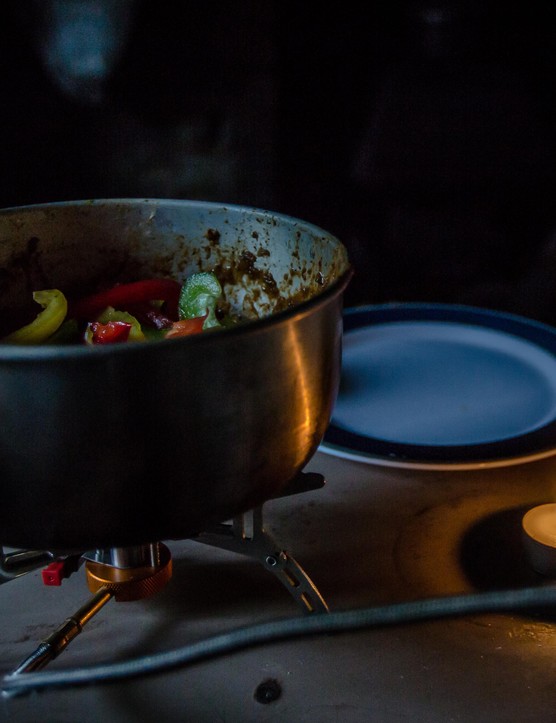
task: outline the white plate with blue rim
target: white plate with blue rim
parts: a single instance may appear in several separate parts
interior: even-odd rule
[[[422,469],[473,469],[514,465],[556,455],[556,328],[521,316],[464,305],[404,303],[353,307],[345,310],[340,387],[329,425],[318,451],[349,459],[381,465]]]

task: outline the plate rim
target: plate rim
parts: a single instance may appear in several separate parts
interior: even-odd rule
[[[334,407],[329,423],[318,450],[338,457],[379,465],[425,469],[469,469],[508,466],[545,458],[556,454],[556,415],[553,420],[530,432],[490,442],[465,445],[423,445],[389,441],[344,430],[334,425]],[[389,322],[438,321],[490,329],[509,334],[551,353],[556,358],[556,328],[545,323],[509,312],[462,304],[415,302],[391,302],[382,304],[368,304],[344,308],[343,314],[343,336],[354,330]]]

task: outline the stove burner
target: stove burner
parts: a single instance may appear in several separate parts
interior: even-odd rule
[[[94,593],[91,599],[41,643],[10,675],[33,672],[41,669],[60,654],[83,629],[84,625],[113,598],[117,601],[131,601],[151,596],[163,588],[172,576],[172,560],[170,550],[160,542],[130,547],[104,549],[58,558],[49,551],[18,551],[7,553],[0,546],[0,584],[50,563],[43,571],[43,583],[58,586],[84,563],[89,590]],[[304,613],[328,613],[329,608],[313,582],[295,559],[279,546],[264,528],[262,505],[249,512],[236,516],[232,521],[218,524],[195,537],[194,541],[244,555],[257,560],[283,584]],[[278,497],[283,497],[321,488],[325,483],[324,476],[314,473],[299,473]]]
[[[86,560],[85,566],[89,591],[94,592],[103,589],[111,592],[116,601],[131,601],[145,598],[153,595],[162,589],[170,579],[172,575],[172,560],[170,550],[160,542],[149,545],[139,546],[131,548],[113,548],[109,550],[98,550],[94,554],[88,553],[84,555]]]

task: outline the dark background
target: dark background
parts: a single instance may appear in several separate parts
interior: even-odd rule
[[[556,324],[556,14],[549,4],[439,1],[371,3],[364,7],[350,3],[318,7],[288,2],[186,3],[138,0],[11,0],[3,3],[0,30],[0,206],[96,197],[156,197],[202,199],[264,207],[301,217],[334,232],[348,247],[356,272],[346,296],[346,304],[398,301],[434,301],[473,304],[522,314]]]

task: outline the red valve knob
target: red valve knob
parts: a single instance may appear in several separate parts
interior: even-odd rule
[[[69,556],[61,560],[54,561],[42,570],[42,576],[43,584],[50,586],[61,586],[63,578],[68,578],[71,574],[77,570],[79,566],[79,556]]]
[[[58,561],[50,563],[42,572],[42,577],[44,585],[55,586],[60,586],[62,583],[62,579],[67,576],[65,573],[65,566],[63,561]]]

